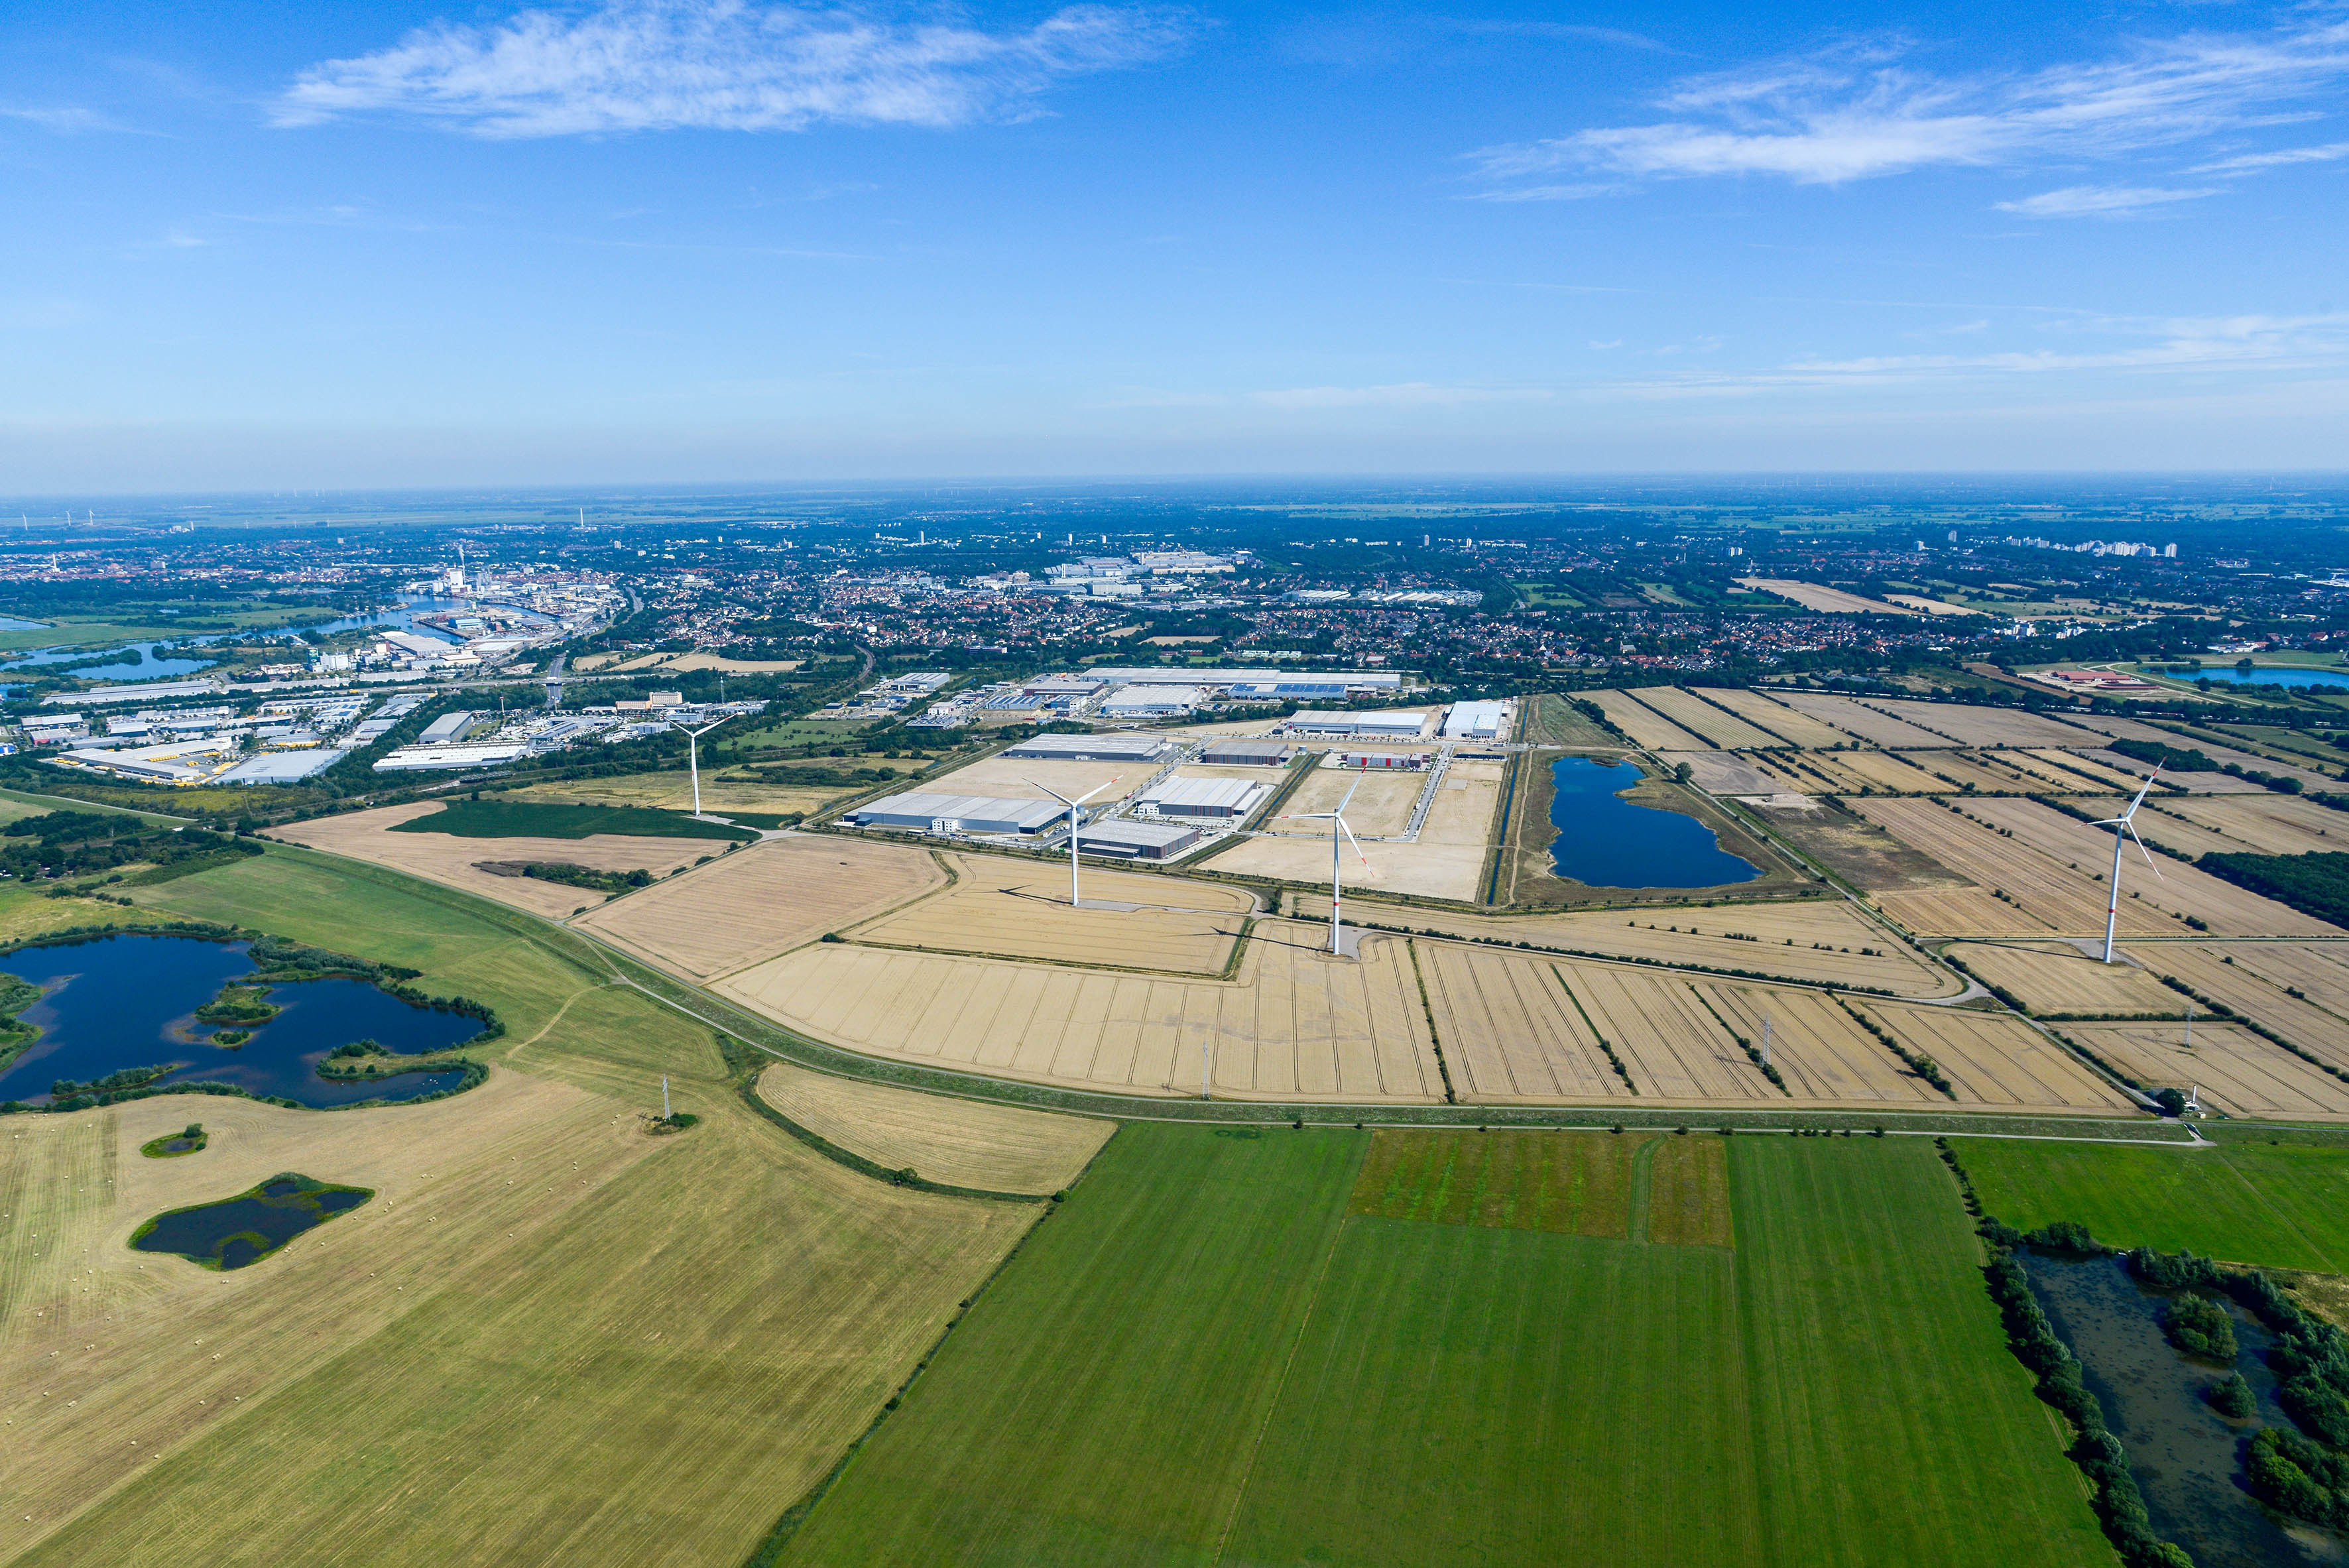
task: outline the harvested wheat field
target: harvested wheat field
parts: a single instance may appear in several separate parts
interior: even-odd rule
[[[2235,967],[2245,968],[2278,985],[2298,988],[2315,1005],[2335,1013],[2349,1015],[2349,942],[2313,942],[2309,943],[2251,943],[2230,944],[2225,952],[2235,959]]]
[[[2141,961],[2158,972],[2177,977],[2204,996],[2217,1000],[2272,1030],[2289,1042],[2334,1066],[2349,1070],[2349,1021],[2307,998],[2289,995],[2286,985],[2277,985],[2256,971],[2261,954],[2249,952],[2238,958],[2232,945],[2164,943],[2146,944],[2135,951]]]
[[[1627,692],[1610,690],[1584,693],[1583,697],[1599,707],[1613,726],[1640,746],[1654,749],[1678,750],[1708,749],[1710,745],[1702,738],[1670,721]]]
[[[2063,1032],[2147,1088],[2169,1087],[2198,1091],[2200,1101],[2233,1115],[2349,1120],[2349,1086],[2240,1026],[2213,1021],[2195,1021],[2189,1049],[2182,1024],[2145,1022],[2064,1024]]]
[[[1761,769],[1751,756],[1722,750],[1696,752],[1659,751],[1655,755],[1668,769],[1677,769],[1684,765],[1688,769],[1687,781],[1695,788],[1712,795],[1754,796],[1775,794],[1782,787],[1780,780]]]
[[[2098,736],[2050,717],[2011,707],[1866,698],[1865,706],[1964,746],[2003,748],[2079,747],[2098,744]]]
[[[535,879],[497,875],[476,869],[481,861],[543,861],[569,863],[606,872],[648,871],[660,877],[723,849],[719,841],[598,834],[581,839],[464,838],[432,832],[390,832],[391,826],[440,811],[440,801],[416,803],[313,820],[272,830],[270,836],[326,851],[351,856],[462,890],[549,918],[562,918],[581,906],[602,903],[602,893]]]
[[[1440,943],[1417,944],[1430,1006],[1461,1097],[1474,1100],[1550,1099],[1592,1101],[1630,1096],[1632,1090],[1611,1068],[1590,1026],[1567,995],[1557,963]]]
[[[1807,749],[1845,745],[1852,737],[1763,693],[1738,689],[1706,689],[1702,695],[1708,702],[1729,710],[1777,738],[1780,744],[1790,744]]]
[[[1991,1109],[2064,1112],[2137,1109],[2135,1102],[2066,1049],[2014,1016],[1870,1001],[1854,1004],[1893,1035],[1906,1051],[1932,1058],[1951,1081],[1957,1103]]]
[[[2002,754],[2013,767],[2054,779],[2085,780],[2090,789],[2099,791],[2125,791],[2132,797],[2142,782],[2141,775],[2106,766],[2095,760],[2091,751],[2049,748],[2031,751],[2013,751]],[[2080,786],[2076,781],[2059,792],[2077,792]]]
[[[1918,1109],[1946,1103],[1938,1092],[1854,1020],[1833,997],[1812,990],[1706,982],[1694,987],[1735,1032],[1760,1047],[1767,1023],[1772,1061],[1783,1076],[1791,1100],[1806,1105],[1875,1103]]]
[[[1630,694],[1671,721],[1696,734],[1715,747],[1731,749],[1763,749],[1784,747],[1786,743],[1713,705],[1695,693],[1671,686],[1641,687]]]
[[[2262,790],[2260,794],[2163,801],[2165,810],[2235,841],[2237,848],[2267,854],[2292,854],[2349,850],[2349,816],[2307,799]]]
[[[986,1191],[1048,1193],[1071,1186],[1117,1128],[1111,1120],[990,1104],[843,1078],[774,1061],[762,1069],[756,1087],[762,1100],[795,1123],[839,1146],[895,1171],[911,1169],[924,1180]]]
[[[2171,810],[2172,800],[2147,799],[2137,813],[2135,825],[2140,837],[2158,852],[2165,850],[2194,861],[2210,852],[2250,852],[2254,846],[2180,817]],[[2070,803],[2098,817],[2108,816],[2127,807],[2127,798],[2078,799]]]
[[[1921,936],[2030,937],[2053,933],[2055,929],[2050,923],[1994,897],[1990,891],[1971,887],[1871,894],[1872,901],[1887,916]]]
[[[1610,1044],[1642,1098],[1685,1101],[1736,1101],[1783,1105],[1784,1099],[1684,979],[1623,968],[1566,960],[1554,965],[1579,1010],[1599,1036]]]
[[[1081,874],[1082,907],[1071,907],[1066,868],[1038,862],[966,855],[947,856],[957,878],[953,887],[840,932],[850,942],[931,951],[1202,975],[1223,972],[1254,904],[1253,894],[1240,889],[1089,867]]]
[[[2005,990],[2034,1013],[2060,1015],[2175,1014],[2181,1012],[2186,1000],[2146,970],[2121,960],[2107,965],[2070,943],[2046,942],[2023,944],[1961,944],[1951,954],[1989,984]]]
[[[1919,794],[1945,792],[1949,788],[1934,772],[1931,766],[1943,753],[1929,753],[1914,758],[1904,752],[1860,750],[1812,758],[1816,764],[1837,771],[1878,793]]]
[[[1773,698],[1814,718],[1877,746],[1902,748],[1946,748],[1953,742],[1847,697],[1821,693],[1789,691],[1772,692]]]
[[[2010,793],[2021,789],[2045,789],[2049,785],[1999,763],[1997,752],[1974,755],[1951,750],[1897,754],[1920,765],[1924,775],[1935,781],[1928,788],[1936,792],[1959,792],[1970,784],[1975,790],[1995,794]]]
[[[1429,1043],[1409,953],[1402,940],[1366,935],[1359,962],[1325,954],[1326,932],[1293,922],[1259,921],[1236,981],[1153,977],[834,944],[812,945],[723,980],[718,988],[792,1028],[850,1049],[932,1065],[1097,1089],[1189,1095],[1198,1092],[1203,1051],[1212,1048],[1216,1092],[1247,1099],[1441,1099],[1443,1085]]]
[[[1568,951],[1754,973],[1829,985],[1877,988],[1912,997],[1954,996],[1964,989],[1958,978],[1935,966],[1840,899],[1641,910],[1635,920],[1619,912],[1488,916],[1360,903],[1348,904],[1350,916],[1382,925]],[[1299,916],[1327,918],[1327,895],[1306,895],[1296,900]]]
[[[753,844],[689,875],[638,892],[581,918],[577,925],[656,964],[702,980],[771,956],[945,885],[947,878],[929,851],[905,846],[833,837],[792,836]]]

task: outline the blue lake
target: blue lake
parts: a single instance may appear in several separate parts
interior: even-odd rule
[[[0,632],[8,632],[46,629],[48,624],[0,614]]]
[[[455,644],[458,640],[436,627],[416,624],[417,614],[461,610],[472,602],[460,599],[446,599],[418,595],[402,595],[399,606],[370,614],[348,615],[304,631],[326,634],[354,630],[380,632],[401,631]]]
[[[1750,882],[1762,874],[1753,864],[1719,848],[1715,833],[1691,816],[1638,806],[1619,797],[1646,776],[1629,761],[1610,766],[1589,758],[1564,758],[1552,765],[1556,790],[1549,819],[1559,830],[1549,850],[1558,876],[1593,886],[1636,888],[1697,888]]]
[[[272,986],[266,1000],[284,1010],[236,1048],[212,1043],[216,1029],[191,1017],[228,983],[254,973],[244,944],[163,936],[120,935],[71,944],[29,948],[0,958],[0,970],[42,985],[47,994],[18,1016],[44,1032],[0,1077],[0,1099],[42,1100],[59,1078],[88,1083],[119,1070],[172,1063],[185,1064],[158,1083],[213,1081],[317,1108],[378,1099],[402,1099],[443,1090],[460,1081],[460,1072],[415,1073],[371,1081],[334,1081],[317,1076],[316,1066],[337,1046],[372,1037],[395,1053],[413,1055],[459,1045],[481,1031],[477,1019],[411,1005],[364,982],[329,978]]]
[[[155,679],[192,673],[210,667],[218,661],[210,658],[156,655],[160,642],[150,641],[126,645],[113,649],[65,648],[44,649],[0,666],[11,670],[113,655],[126,655],[116,662],[81,668],[69,672],[77,678],[110,680]],[[135,660],[127,656],[135,649],[140,656]]]
[[[2275,666],[2258,666],[2247,673],[2228,665],[2205,665],[2200,670],[2182,675],[2171,675],[2167,665],[2139,665],[2140,673],[2168,676],[2172,679],[2190,681],[2207,677],[2216,684],[2266,686],[2301,686],[2313,685],[2349,691],[2349,670]]]

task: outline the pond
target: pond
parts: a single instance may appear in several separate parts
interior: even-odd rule
[[[270,986],[264,1000],[283,1010],[238,1047],[216,1043],[217,1031],[193,1020],[194,1010],[213,1000],[223,985],[254,973],[244,944],[167,936],[119,935],[65,945],[29,948],[0,958],[0,971],[40,985],[47,995],[18,1015],[43,1033],[0,1077],[0,1099],[44,1100],[58,1078],[88,1083],[123,1069],[182,1063],[157,1083],[221,1082],[256,1096],[285,1098],[314,1109],[379,1099],[404,1099],[447,1090],[461,1080],[461,1071],[414,1073],[372,1080],[336,1081],[319,1077],[316,1067],[336,1047],[372,1038],[396,1054],[413,1055],[449,1048],[480,1033],[480,1022],[459,1014],[414,1006],[362,981],[329,977]]]
[[[373,1190],[325,1183],[291,1172],[274,1177],[247,1191],[216,1202],[168,1212],[145,1222],[129,1242],[133,1250],[175,1254],[212,1269],[232,1270],[255,1264],[305,1232],[370,1200]]]
[[[2272,1336],[2238,1304],[2212,1293],[2232,1319],[2239,1347],[2235,1367],[2253,1387],[2259,1405],[2253,1416],[2231,1421],[2210,1408],[2206,1391],[2226,1377],[2226,1367],[2189,1359],[2171,1346],[2161,1327],[2161,1309],[2171,1294],[2142,1286],[2118,1256],[2079,1256],[2025,1247],[2018,1252],[2033,1290],[2055,1332],[2081,1360],[2085,1382],[2102,1407],[2108,1427],[2126,1448],[2155,1532],[2188,1549],[2199,1568],[2247,1568],[2342,1563],[2342,1543],[2323,1531],[2276,1522],[2244,1489],[2243,1449],[2260,1425],[2293,1429],[2276,1399],[2276,1379],[2264,1362]]]
[[[1559,831],[1549,849],[1557,875],[1590,886],[1640,888],[1698,888],[1749,882],[1762,874],[1755,866],[1720,849],[1714,831],[1691,816],[1635,805],[1619,795],[1647,776],[1630,761],[1610,765],[1588,758],[1565,758],[1552,765],[1556,789],[1549,818]]]
[[[2247,673],[2230,665],[2206,665],[2196,671],[2173,674],[2170,666],[2155,665],[2139,666],[2140,673],[2168,676],[2172,679],[2189,681],[2206,677],[2217,684],[2261,686],[2302,686],[2313,685],[2349,692],[2349,669],[2282,666],[2256,666]]]
[[[116,662],[78,668],[69,672],[76,678],[109,680],[121,679],[157,679],[192,673],[212,666],[218,660],[202,657],[159,656],[156,651],[162,644],[150,640],[108,649],[71,648],[48,648],[1,665],[0,668],[14,670],[109,655],[121,655]]]
[[[10,632],[47,629],[48,624],[0,614],[0,632]]]

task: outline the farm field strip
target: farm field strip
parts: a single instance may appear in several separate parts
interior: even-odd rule
[[[1776,793],[1781,787],[1778,781],[1754,764],[1756,754],[1711,750],[1696,752],[1657,752],[1656,757],[1669,768],[1688,767],[1688,782],[1698,789],[1713,795],[1749,796]]]
[[[1739,750],[1785,748],[1786,742],[1712,705],[1693,693],[1671,686],[1640,687],[1630,694],[1673,723],[1700,736],[1715,747]]]
[[[1847,777],[1877,791],[1911,795],[1945,791],[1949,787],[1931,771],[1931,764],[1940,754],[1914,758],[1903,752],[1862,750],[1837,754],[1824,759]]]
[[[2127,849],[2136,874],[2124,868],[2125,904],[2139,901],[2172,913],[2200,917],[2216,931],[2242,935],[2315,935],[2338,934],[2338,928],[2191,867],[2172,862],[2150,869],[2133,843]],[[2032,800],[2010,799],[1971,803],[1976,816],[2015,835],[2008,843],[2025,842],[2053,861],[2078,862],[2083,874],[2094,868],[2093,881],[2100,902],[2112,849],[2111,830],[2090,827]]]
[[[1951,953],[1985,981],[2018,997],[2036,1014],[2180,1014],[2186,999],[2131,963],[2106,964],[2067,943],[2042,943],[2025,946],[1974,943],[1961,944]]]
[[[2133,796],[2142,780],[2140,776],[2103,765],[2081,750],[2049,749],[2003,754],[2017,759],[2030,758],[2049,779],[2065,781],[2060,793],[2079,793],[2083,789],[2121,791]]]
[[[1871,999],[1860,1006],[1912,1054],[1932,1057],[1951,1081],[1958,1101],[2011,1109],[2037,1109],[2065,1112],[2137,1109],[2136,1103],[2063,1047],[2013,1016],[1879,1003]]]
[[[841,931],[844,941],[874,944],[1204,975],[1220,974],[1230,957],[1255,900],[1241,889],[1094,869],[1083,885],[1087,907],[1071,907],[1060,868],[1029,862],[958,855],[948,857],[958,877],[954,886]],[[1154,907],[1118,909],[1089,907],[1096,902],[1142,904]]]
[[[1818,993],[1709,983],[1698,988],[1738,1031],[1758,1046],[1764,1038],[1764,1021],[1769,1022],[1772,1056],[1794,1100],[1819,1102],[1885,1101],[1930,1104],[1942,1099],[1936,1090],[1910,1072],[1889,1049],[1860,1027],[1833,999]]]
[[[1557,966],[1594,1025],[1622,1057],[1642,1097],[1680,1100],[1732,1100],[1782,1104],[1785,1099],[1698,999],[1685,981],[1563,960]]]
[[[1406,947],[1400,938],[1366,937],[1360,964],[1323,955],[1321,932],[1287,921],[1263,921],[1235,982],[1065,970],[1027,964],[818,944],[725,978],[717,989],[791,1027],[856,1051],[1078,1087],[1188,1095],[1197,1093],[1203,1056],[1212,1050],[1216,1091],[1244,1098],[1441,1098],[1442,1087]]]
[[[1612,724],[1641,747],[1652,749],[1675,750],[1699,750],[1710,748],[1710,742],[1662,717],[1627,692],[1611,690],[1585,693],[1586,698],[1599,707]]]
[[[1542,962],[1485,954],[1434,943],[1419,946],[1421,970],[1458,1093],[1468,1099],[1562,1099],[1600,1100],[1630,1093],[1613,1071],[1558,981],[1559,970]]]
[[[1913,997],[1955,996],[1964,986],[1838,899],[1644,910],[1636,921],[1619,912],[1487,916],[1350,902],[1349,909],[1359,920],[1475,939],[1480,938],[1725,970],[1744,970],[1822,985],[1870,986]],[[1303,895],[1295,902],[1299,918],[1328,918],[1327,895]]]
[[[2245,968],[2274,985],[2300,988],[2316,1005],[2334,1014],[2349,1016],[2349,943],[2319,943],[2299,944],[2261,942],[2229,945],[2225,954],[2235,958],[2234,967]]]
[[[1889,918],[1923,935],[1951,935],[1972,937],[2031,937],[2053,933],[2056,928],[2047,921],[1995,899],[1990,892],[1976,887],[1872,894],[1873,903]]]
[[[579,919],[579,925],[640,956],[700,981],[763,960],[947,884],[946,875],[926,850],[835,837],[792,836],[749,847],[686,876],[640,891]]]
[[[1782,691],[1771,693],[1775,700],[1874,745],[1895,748],[1944,748],[1955,744],[1946,738],[1879,712],[1851,698],[1820,693]]]
[[[1866,699],[1864,705],[1878,712],[1932,732],[1960,745],[2002,748],[2062,748],[2093,744],[2095,738],[2063,722],[2019,709],[1982,705],[1935,703],[1899,699]]]
[[[2236,1025],[2209,1020],[2194,1024],[2191,1048],[2186,1048],[2184,1027],[2178,1023],[2083,1023],[2060,1025],[2061,1030],[2142,1084],[2196,1089],[2203,1102],[2234,1116],[2349,1120],[2349,1086]]]
[[[1955,1138],[1951,1141],[1987,1212],[2020,1228],[2033,1229],[2062,1218],[2080,1222],[2108,1244],[2194,1251],[2208,1257],[2265,1267],[2349,1274],[2349,1159],[2338,1146],[2270,1145],[2259,1128],[2245,1129],[2240,1140],[2223,1124],[2209,1130],[2219,1143],[2183,1153],[2159,1150]]]
[[[2155,799],[2148,797],[2137,814],[2137,823],[2140,836],[2154,845],[2195,859],[2211,852],[2261,852],[2259,846],[2178,815],[2172,809],[2176,798]],[[2131,795],[2075,799],[2072,804],[2098,817],[2106,817],[2127,809]]]
[[[2137,952],[2140,960],[2158,972],[2177,977],[2202,995],[2215,998],[2280,1034],[2284,1038],[2336,1067],[2349,1068],[2349,1021],[2311,1001],[2289,995],[2284,989],[2258,975],[2255,963],[2228,963],[2229,950],[2198,944],[2168,943],[2145,945]],[[2328,993],[2334,1006],[2340,1006],[2340,992],[2335,988]]]
[[[1641,1148],[1661,1143],[1658,1137],[1560,1137],[1546,1130],[1507,1130],[1467,1135],[1452,1130],[1380,1130],[1374,1132],[1348,1200],[1348,1213],[1434,1224],[1470,1225],[1625,1240],[1645,1240],[1630,1236],[1631,1196]],[[1646,1156],[1652,1168],[1656,1150]]]
[[[2003,761],[2003,754],[1947,751],[1913,755],[1944,789],[1960,789],[1971,783],[1979,792],[2005,793],[2026,789],[2044,789],[2045,781],[2028,775]]]
[[[1028,1109],[925,1093],[823,1074],[774,1060],[761,1069],[756,1090],[764,1101],[803,1129],[892,1171],[910,1169],[927,1181],[988,1191],[1048,1193],[1071,1186],[1116,1128],[1110,1120]]]
[[[2349,849],[2349,816],[2305,799],[2262,791],[2258,795],[2164,800],[2165,810],[2205,828],[2238,840],[2261,853],[2292,854]]]
[[[1777,738],[1774,744],[1789,744],[1807,749],[1843,744],[1850,737],[1803,713],[1754,690],[1707,687],[1702,694],[1704,700],[1723,708]]]

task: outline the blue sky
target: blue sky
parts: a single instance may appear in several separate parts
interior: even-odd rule
[[[16,491],[1123,473],[2342,469],[2349,466],[2349,9],[2339,5],[1451,5],[1440,9],[1073,5],[802,7],[730,0],[563,5],[314,3],[174,7],[84,1],[0,19],[0,168],[11,221],[0,234],[0,462]]]

